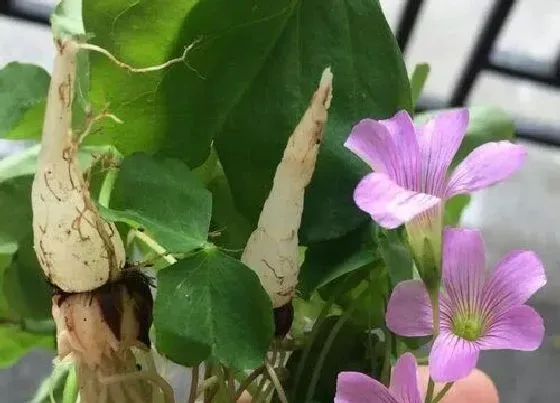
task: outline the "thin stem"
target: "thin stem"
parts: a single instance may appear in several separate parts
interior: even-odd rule
[[[434,391],[434,387],[435,385],[433,380],[430,376],[428,383],[425,401],[425,403],[431,403],[432,401]]]
[[[430,292],[430,296],[432,305],[433,319],[433,330],[434,340],[435,338],[439,334],[440,326],[440,318],[439,295],[439,289],[435,289]]]
[[[284,390],[279,380],[274,368],[267,362],[265,363],[268,374],[276,390],[278,395],[278,399],[279,399],[281,403],[288,403],[288,400]]]
[[[392,335],[388,328],[384,325],[385,337],[385,350],[383,366],[381,374],[381,382],[387,386],[390,384],[391,372],[391,364],[392,342]]]
[[[173,264],[177,261],[173,256],[169,255],[165,248],[164,248],[158,243],[144,232],[139,231],[134,229],[135,233],[135,237],[139,239],[146,244],[149,248],[153,250],[157,253],[161,255],[161,257],[165,259],[168,263]]]
[[[377,366],[374,354],[373,337],[372,329],[373,327],[372,313],[370,309],[368,312],[368,335],[367,339],[370,362],[370,375],[374,375],[374,370]],[[373,269],[369,274],[369,288],[372,295],[375,294]],[[382,312],[385,313],[385,307]]]
[[[146,380],[159,387],[163,393],[165,402],[170,403],[174,402],[174,394],[173,390],[169,384],[160,376],[156,373],[149,371],[138,371],[136,372],[119,374],[103,377],[99,377],[99,382],[106,385],[121,382],[131,381],[138,380]]]
[[[211,390],[216,389],[215,387],[215,383],[211,385],[204,385],[204,403],[210,403],[213,397],[212,393],[211,395]],[[204,376],[205,382],[206,384],[206,381],[212,378],[216,378],[216,382],[218,380],[216,376],[212,376],[212,364],[206,361],[205,366],[205,371]]]
[[[191,380],[190,384],[191,384],[188,400],[187,402],[190,403],[195,403],[197,396],[198,385],[199,381],[200,369],[198,365],[192,368],[191,369]]]
[[[451,388],[453,386],[453,382],[448,382],[436,396],[433,400],[432,403],[437,403],[441,401],[446,394]]]
[[[246,390],[251,384],[253,382],[263,373],[265,369],[265,365],[263,364],[249,374],[241,383],[238,389],[234,395],[232,400],[236,401],[240,398],[244,390]]]
[[[307,402],[312,400],[326,357],[335,339],[342,327],[350,317],[353,312],[358,306],[362,302],[362,298],[366,295],[370,288],[366,288],[352,303],[344,313],[340,317],[334,325],[323,345],[314,368],[309,386],[307,390],[305,401]]]
[[[305,367],[305,364],[309,356],[314,340],[318,333],[319,329],[326,318],[329,311],[334,302],[336,294],[335,292],[323,306],[321,311],[318,316],[310,333],[310,335],[304,347],[295,373],[291,399],[294,402],[296,397],[295,395]]]
[[[78,389],[77,376],[76,371],[71,367],[68,373],[63,392],[62,401],[64,403],[74,403],[78,395]]]
[[[208,390],[213,387],[217,384],[219,380],[217,376],[210,376],[212,377],[203,380],[200,384],[196,394],[196,398],[198,398],[202,395]]]
[[[263,375],[257,387],[257,392],[255,396],[253,396],[253,402],[256,403],[260,402],[263,395],[264,395],[265,391],[265,386],[266,386],[269,379],[266,372],[264,371],[263,370]],[[266,369],[266,367],[263,368]]]
[[[235,385],[233,376],[233,372],[231,370],[224,366],[222,366],[223,373],[224,379],[224,383],[225,383],[227,387],[228,394],[231,398],[235,393]]]
[[[260,396],[260,398],[257,402],[257,400],[254,401],[254,403],[263,403],[267,402],[269,396],[270,396],[274,389],[274,385],[271,381],[259,396]]]
[[[434,288],[436,289],[431,290],[430,295],[432,305],[433,319],[433,337],[435,341],[435,339],[439,333],[440,323],[439,300],[439,288]],[[429,379],[425,403],[433,403],[434,385],[434,380],[430,377]]]
[[[106,174],[99,192],[98,201],[100,205],[107,208],[109,205],[110,198],[112,191],[112,189],[117,177],[117,170],[111,168]]]

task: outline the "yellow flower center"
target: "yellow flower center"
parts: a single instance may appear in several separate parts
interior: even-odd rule
[[[456,315],[453,319],[452,324],[452,332],[456,335],[466,340],[471,341],[476,341],[482,336],[483,332],[483,323],[481,318],[477,315],[473,313],[461,313]]]

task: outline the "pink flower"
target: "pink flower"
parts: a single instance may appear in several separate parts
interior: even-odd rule
[[[388,120],[363,119],[353,128],[345,146],[357,155],[375,171],[362,179],[354,191],[354,200],[359,208],[367,213],[384,228],[393,229],[405,223],[416,254],[422,256],[425,238],[429,239],[437,253],[440,246],[441,230],[442,202],[455,195],[476,191],[506,179],[518,170],[524,163],[526,156],[525,148],[505,141],[488,143],[474,149],[448,176],[448,169],[464,137],[468,123],[468,110],[464,108],[441,112],[422,126],[415,126],[406,111],[400,111]]]
[[[417,366],[415,357],[410,353],[405,353],[399,359],[395,365],[389,388],[385,387],[382,383],[364,374],[357,372],[342,372],[338,375],[335,399],[334,403],[421,403],[420,395],[417,383]]]
[[[543,319],[535,310],[525,304],[534,293],[546,284],[546,277],[542,263],[534,252],[521,250],[512,251],[503,258],[492,272],[486,272],[483,242],[479,231],[464,229],[445,229],[443,241],[443,291],[440,295],[440,333],[435,339],[429,359],[430,374],[435,381],[444,382],[454,381],[467,376],[476,365],[481,350],[506,349],[533,351],[541,345],[544,335]],[[390,298],[386,316],[387,324],[392,332],[405,336],[425,336],[433,333],[432,308],[426,288],[420,280],[408,280],[397,285]]]

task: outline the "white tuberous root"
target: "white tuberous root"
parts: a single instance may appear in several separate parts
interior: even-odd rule
[[[323,71],[318,89],[315,91],[309,106],[289,139],[281,161],[277,167],[272,188],[261,212],[257,228],[251,235],[242,256],[242,261],[256,273],[273,302],[275,308],[283,306],[291,301],[296,287],[299,268],[298,261],[298,231],[301,221],[305,188],[310,181],[314,171],[316,160],[327,119],[332,96],[332,86],[333,76],[329,67]]]

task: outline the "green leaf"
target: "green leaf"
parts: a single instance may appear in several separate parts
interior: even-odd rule
[[[107,220],[125,222],[135,228],[142,228],[164,248],[172,252],[186,252],[205,245],[207,238],[211,215],[211,194],[196,179],[188,167],[178,160],[168,159],[159,159],[143,154],[135,154],[124,159],[113,188],[109,209],[102,209],[102,213]]]
[[[269,298],[254,272],[237,260],[228,256],[213,248],[207,249],[158,272],[158,290],[154,310],[154,323],[156,330],[156,340],[158,351],[177,363],[187,366],[195,365],[212,356],[229,367],[237,369],[247,369],[256,367],[261,363],[271,341],[274,329],[272,306]]]
[[[52,349],[54,345],[54,339],[53,335],[45,335],[29,333],[14,325],[4,324],[0,326],[0,368],[5,368],[10,366],[17,362],[24,355],[32,349],[39,347],[50,349]]]
[[[21,121],[25,114],[35,107],[40,107],[41,102],[45,99],[48,90],[50,79],[49,75],[45,70],[38,66],[30,64],[24,64],[16,62],[12,62],[7,64],[4,68],[0,70],[0,105],[3,105],[0,109],[0,137],[4,137]]]
[[[415,105],[420,97],[429,74],[430,68],[429,64],[425,63],[418,63],[415,67],[412,75],[410,81],[411,93],[412,97],[413,105]]]
[[[215,141],[215,145],[239,209],[254,225],[270,189],[276,166],[280,160],[288,138],[305,110],[325,67],[332,66],[334,77],[334,97],[329,113],[329,119],[313,179],[306,192],[305,207],[300,234],[303,244],[341,237],[368,219],[352,202],[352,193],[358,181],[369,169],[343,145],[354,123],[363,117],[387,118],[402,108],[411,111],[411,98],[407,74],[399,49],[377,1],[363,0],[348,2],[336,0],[295,1],[292,13],[281,34],[271,48],[257,76],[251,81],[233,109]]]
[[[473,107],[469,107],[469,123],[466,134],[460,147],[454,159],[454,165],[463,160],[473,149],[488,142],[504,140],[513,140],[515,133],[515,129],[513,121],[502,109],[494,107],[478,106]],[[442,110],[434,110],[419,114],[415,117],[415,121],[419,123],[425,122],[429,118]]]
[[[457,226],[461,220],[462,214],[464,210],[469,204],[471,199],[471,195],[465,194],[467,195],[457,195],[453,197],[445,202],[444,217],[444,226]]]
[[[379,251],[386,265],[389,277],[392,287],[394,287],[400,282],[412,278],[414,265],[413,258],[407,245],[403,240],[401,235],[398,230],[385,230],[379,232]]]
[[[365,329],[372,329],[379,326],[383,323],[385,314],[385,298],[387,294],[387,276],[385,268],[379,264],[374,263],[363,268],[359,271],[354,273],[343,283],[336,284],[338,288],[333,287],[330,291],[335,297],[334,302],[344,311],[350,308],[357,298],[361,298],[361,302],[359,306],[355,307],[350,318],[351,322]],[[327,297],[328,289],[322,289],[320,293],[323,298]],[[364,295],[365,289],[370,289]],[[332,290],[336,290],[333,294]]]
[[[253,229],[247,220],[237,209],[233,200],[230,187],[226,177],[223,174],[215,177],[208,185],[208,189],[212,192],[212,229],[218,234],[211,240],[217,245],[231,250],[242,251]]]
[[[315,290],[328,284],[335,280],[340,278],[373,262],[379,258],[372,238],[371,227],[369,223],[341,238],[321,242],[314,244],[310,244],[306,250],[304,262],[301,267],[298,282],[298,288],[303,298],[308,299]]]
[[[33,248],[33,238],[32,233],[28,233],[28,235],[24,238],[15,254],[11,265],[5,270],[3,280],[3,292],[9,307],[18,317],[39,320],[47,319],[51,317],[51,289],[46,280],[40,266]]]
[[[3,283],[5,270],[11,265],[13,253],[17,250],[17,243],[6,243],[1,246],[0,259],[0,318],[7,320],[16,320],[18,319],[14,313],[9,307],[3,292],[2,291],[4,288]]]
[[[145,74],[132,74],[115,66],[103,56],[91,54],[92,100],[96,106],[111,103],[111,111],[126,122],[120,126],[105,121],[103,135],[91,137],[92,141],[110,142],[125,153],[141,150],[154,150],[184,159],[191,166],[200,165],[207,158],[213,138],[239,210],[254,224],[271,185],[273,174],[289,136],[304,110],[324,67],[332,65],[335,76],[336,93],[326,137],[314,181],[308,192],[302,232],[304,238],[315,241],[338,237],[357,227],[366,218],[351,202],[352,191],[359,178],[367,171],[363,163],[341,147],[354,121],[365,116],[387,117],[400,109],[411,109],[409,84],[403,60],[377,1],[359,0],[351,3],[334,1],[262,0],[256,8],[253,0],[216,0],[180,2],[165,0],[130,4],[128,0],[104,0],[84,3],[84,19],[87,31],[96,34],[94,42],[128,63],[138,66],[153,65],[180,56],[184,48],[198,38],[202,39],[187,56],[188,64],[177,64],[164,71]]]
[[[288,17],[293,0],[260,1],[256,8],[254,0],[239,0],[234,3],[228,0],[199,0],[179,1],[171,0],[145,1],[132,3],[128,0],[98,0],[84,3],[84,22],[87,31],[96,35],[92,42],[106,49],[128,64],[141,67],[155,65],[181,56],[185,48],[196,40],[201,40],[188,54],[186,63],[180,63],[160,71],[143,74],[133,74],[116,66],[103,55],[91,55],[92,100],[96,107],[110,102],[112,112],[124,120],[125,125],[119,126],[106,122],[104,134],[91,141],[109,142],[125,153],[160,150],[169,156],[183,158],[191,166],[199,166],[208,155],[212,138],[219,131],[232,108],[259,70],[265,57]]]
[[[0,244],[11,243],[18,242],[32,230],[31,191],[31,186],[33,179],[31,176],[21,176],[6,181],[0,184],[0,221],[3,225],[0,225]]]
[[[315,401],[323,403],[332,402],[334,397],[338,372],[345,371],[369,372],[369,359],[366,354],[367,335],[362,328],[348,322],[343,325],[333,342],[324,362],[321,374],[313,397]],[[292,403],[303,403],[310,380],[321,350],[339,316],[329,316],[318,330],[307,359],[304,366],[302,377],[298,383],[297,390],[293,392],[292,378],[288,378],[286,386],[297,399]],[[287,370],[294,374],[301,356],[301,351],[295,351],[290,357],[287,364]]]

